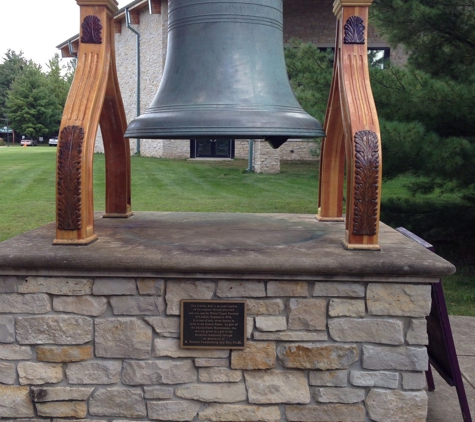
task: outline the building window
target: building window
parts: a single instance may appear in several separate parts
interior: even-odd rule
[[[190,158],[234,158],[234,139],[194,139],[190,141]]]

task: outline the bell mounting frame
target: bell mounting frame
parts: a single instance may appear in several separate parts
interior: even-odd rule
[[[367,39],[368,15],[372,0],[335,0],[333,8],[337,21],[334,68],[331,89],[324,124],[325,137],[322,142],[317,219],[321,221],[341,221],[345,223],[345,237],[343,243],[347,249],[370,250],[380,250],[378,245],[382,170],[382,160],[379,122],[370,83],[367,50]],[[346,214],[343,218],[343,193],[345,166],[346,170]]]
[[[80,8],[81,31],[75,76],[65,106],[60,127],[57,155],[56,226],[56,237],[52,243],[56,245],[86,245],[96,240],[97,236],[94,231],[93,184],[93,163],[94,147],[98,126],[100,125],[103,139],[106,165],[106,209],[104,217],[126,218],[132,215],[131,204],[130,148],[128,139],[123,137],[127,124],[123,103],[120,92],[116,69],[114,35],[114,16],[118,10],[118,3],[114,0],[76,0]]]

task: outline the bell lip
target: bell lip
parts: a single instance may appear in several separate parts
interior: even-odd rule
[[[288,139],[299,139],[304,138],[308,139],[315,138],[322,138],[326,136],[325,132],[322,130],[312,132],[306,131],[288,130],[281,130],[279,131],[270,129],[266,130],[248,130],[243,132],[233,131],[215,131],[205,130],[198,132],[197,130],[183,131],[177,129],[174,131],[169,130],[155,131],[152,133],[147,130],[127,130],[123,137],[133,139],[137,138],[144,139],[213,139],[218,138],[241,139],[262,139],[272,137],[285,137]]]
[[[221,138],[244,139],[262,139],[270,137],[286,137],[287,139],[318,138],[326,136],[322,126],[320,122],[305,112],[294,113],[282,112],[273,113],[261,112],[246,113],[238,112],[217,113],[197,112],[191,114],[173,113],[145,113],[130,122],[123,137],[130,138],[155,139],[208,139]]]

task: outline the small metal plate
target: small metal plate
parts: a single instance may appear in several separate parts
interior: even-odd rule
[[[244,349],[246,345],[246,301],[201,300],[181,300],[180,337],[180,348],[219,349]]]

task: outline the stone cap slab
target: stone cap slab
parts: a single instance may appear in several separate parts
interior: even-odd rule
[[[55,235],[55,224],[51,223],[0,243],[0,275],[45,275],[155,277],[181,277],[291,279],[345,281],[367,281],[436,282],[438,277],[451,274],[456,271],[453,265],[386,225],[380,222],[380,251],[345,250],[342,244],[345,227],[343,222],[318,222],[313,215],[284,214],[204,213],[167,212],[138,212],[128,219],[102,218],[102,214],[95,213],[95,230],[99,240],[87,246],[51,245]]]

